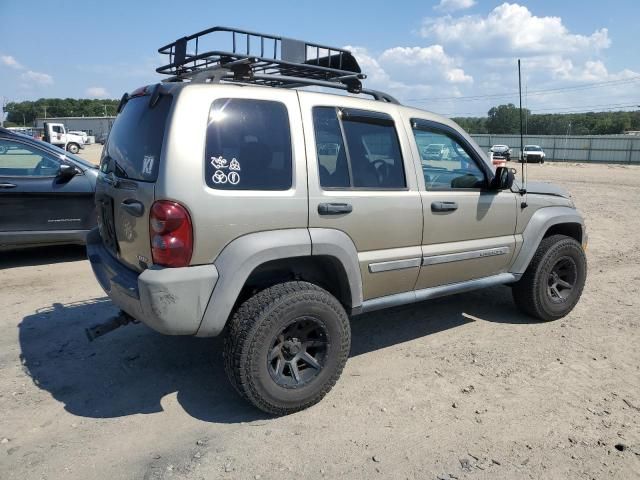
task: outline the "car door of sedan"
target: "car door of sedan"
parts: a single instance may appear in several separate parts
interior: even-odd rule
[[[93,222],[94,215],[93,198],[93,186],[79,168],[77,174],[66,181],[58,176],[59,167],[66,161],[48,152],[37,147],[27,140],[0,137],[0,232],[41,232],[87,230]]]

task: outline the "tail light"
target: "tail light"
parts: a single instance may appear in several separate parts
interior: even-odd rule
[[[162,200],[154,202],[150,214],[150,230],[152,259],[154,264],[170,267],[183,267],[189,265],[193,250],[193,235],[191,219],[186,209],[176,202]]]

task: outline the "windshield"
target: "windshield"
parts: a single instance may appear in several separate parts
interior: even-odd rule
[[[115,163],[114,173],[118,176],[143,181],[153,182],[157,179],[159,162],[163,143],[166,121],[172,102],[172,95],[161,95],[157,103],[153,108],[149,108],[149,96],[143,96],[131,98],[116,118],[103,151],[103,159],[112,159]]]
[[[538,146],[525,146],[525,151],[541,151],[541,148]]]

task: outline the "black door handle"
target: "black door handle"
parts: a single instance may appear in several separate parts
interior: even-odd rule
[[[144,213],[144,205],[140,202],[136,200],[130,199],[125,199],[121,204],[121,208],[128,213],[133,216],[137,217],[141,217]]]
[[[432,212],[448,212],[457,210],[458,206],[457,202],[447,201],[439,201],[437,202],[432,202],[431,207]]]
[[[0,188],[6,189],[15,188],[16,186],[15,184],[9,183],[0,183]]]
[[[318,205],[318,213],[321,215],[332,215],[345,214],[352,213],[353,209],[352,205],[345,203],[322,203]]]

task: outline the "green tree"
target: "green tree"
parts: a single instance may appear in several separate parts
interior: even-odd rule
[[[35,101],[13,102],[9,102],[6,106],[6,111],[8,112],[7,121],[20,125],[33,125],[35,119],[45,117],[45,111],[47,118],[56,117],[81,116],[94,116],[115,115],[119,100],[109,99],[105,100],[93,99],[76,99],[68,98],[64,99],[54,98],[42,98]]]
[[[594,135],[621,134],[629,130],[640,130],[640,111],[594,112],[559,114],[532,114],[527,110],[523,110],[523,117],[526,121],[525,133],[529,135],[566,135],[571,123],[570,134],[575,135]],[[512,104],[495,106],[489,110],[487,117],[465,117],[453,119],[464,129],[470,133],[513,134],[520,133],[519,108]]]
[[[508,104],[490,108],[488,113],[487,126],[488,133],[495,134],[514,134],[520,132],[520,110],[513,104]],[[530,115],[529,110],[523,110],[523,115]]]

